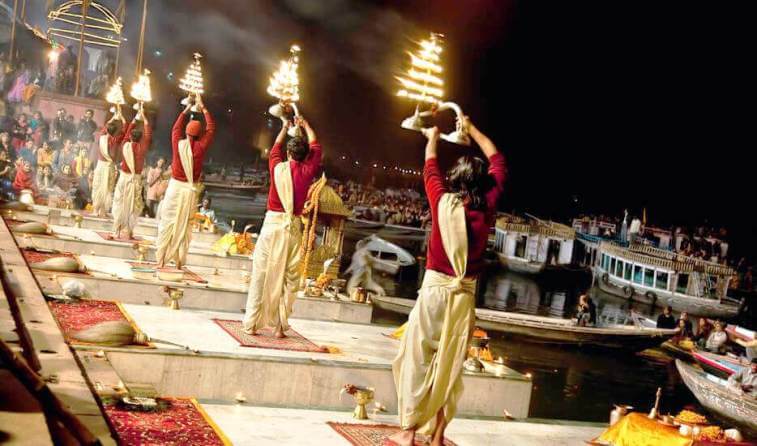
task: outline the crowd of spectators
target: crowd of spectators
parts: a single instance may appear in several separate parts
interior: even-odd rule
[[[389,188],[382,190],[370,186],[362,185],[352,181],[344,183],[333,184],[334,188],[347,206],[353,210],[356,218],[388,224],[421,228],[429,228],[431,223],[429,207],[426,198],[413,189],[397,189]]]

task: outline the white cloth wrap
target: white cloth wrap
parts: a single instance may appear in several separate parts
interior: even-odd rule
[[[301,221],[294,216],[294,190],[289,162],[282,162],[274,167],[274,180],[277,192],[285,212],[267,211],[253,254],[251,277],[243,325],[245,329],[258,329],[264,327],[275,327],[279,325],[285,330],[289,329],[288,320],[297,294],[300,261]]]
[[[135,162],[132,142],[126,142],[123,147],[123,153],[124,159],[131,173],[121,171],[115,189],[113,199],[113,212],[114,223],[113,230],[116,236],[121,230],[126,229],[132,233],[138,222],[139,216],[142,212],[143,208],[142,191],[143,187],[141,174],[134,174],[135,170]]]
[[[416,428],[420,433],[431,434],[436,430],[436,415],[442,408],[447,423],[454,417],[457,407],[457,402],[463,391],[462,376],[463,363],[466,359],[470,337],[475,321],[475,298],[476,280],[465,278],[468,253],[468,242],[464,207],[459,198],[452,194],[444,194],[440,200],[437,211],[438,223],[445,252],[455,272],[454,277],[431,270],[427,270],[415,305],[410,314],[398,354],[393,363],[394,378],[397,391],[400,423],[403,429]]]
[[[191,219],[197,204],[197,189],[193,181],[193,160],[191,146],[189,140],[181,140],[178,145],[180,161],[188,181],[184,182],[171,178],[164,197],[161,203],[158,230],[156,258],[160,262],[167,263],[172,260],[179,264],[185,265],[191,239]]]

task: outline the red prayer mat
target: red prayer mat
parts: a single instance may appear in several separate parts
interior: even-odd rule
[[[78,259],[76,254],[68,252],[57,252],[51,253],[45,252],[41,252],[33,249],[21,248],[21,251],[27,263],[30,264],[39,263],[52,258],[63,257],[68,257]]]
[[[294,351],[318,353],[329,353],[329,349],[325,347],[320,347],[301,335],[291,328],[284,333],[288,336],[280,340],[273,336],[274,330],[270,328],[259,329],[258,334],[254,336],[244,333],[242,326],[242,322],[237,320],[231,320],[211,319],[232,337],[239,342],[241,346],[257,348]]]
[[[354,446],[384,446],[394,444],[387,439],[401,430],[399,426],[382,424],[363,424],[349,423],[327,422],[331,427]],[[416,433],[415,440],[415,446],[421,446],[426,445],[431,440],[424,436]],[[452,441],[445,439],[444,444],[447,446],[456,446]]]
[[[103,239],[109,241],[113,241],[131,243],[145,240],[143,238],[138,236],[134,236],[130,239],[126,238],[122,238],[120,237],[116,238],[112,232],[102,231],[95,231],[97,235],[98,235]]]
[[[104,404],[105,413],[118,438],[118,444],[131,446],[144,445],[160,445],[171,446],[198,445],[219,446],[232,445],[228,439],[202,408],[197,401],[191,398],[159,398],[159,408],[155,411],[146,412],[126,410],[114,403],[108,403]]]
[[[182,267],[183,274],[183,280],[195,282],[202,284],[209,283],[199,275],[186,267]],[[129,261],[128,264],[133,267],[151,268],[156,269],[156,263],[148,262],[139,262]]]
[[[119,302],[96,300],[80,300],[82,301],[68,303],[64,302],[50,302],[49,304],[51,311],[63,333],[68,343],[75,344],[90,344],[70,338],[72,334],[103,322],[118,321],[124,321],[129,323],[133,327],[136,332],[140,332],[135,323]]]

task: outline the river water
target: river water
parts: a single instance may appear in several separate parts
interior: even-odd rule
[[[698,407],[694,398],[679,379],[674,362],[659,350],[646,354],[561,347],[523,341],[514,336],[491,332],[492,341],[490,346],[494,357],[503,356],[507,365],[523,373],[531,373],[534,382],[530,413],[530,417],[600,422],[606,422],[613,404],[628,404],[646,413],[653,405],[657,388],[662,387],[661,413],[676,412],[688,404]],[[503,271],[493,261],[480,287],[477,303],[479,307],[556,317],[569,318],[574,314],[579,294],[591,286],[591,276],[578,274],[570,277],[536,279]],[[237,231],[246,223],[259,224],[265,211],[265,196],[241,197],[226,193],[212,193],[214,207],[219,217],[237,220]],[[590,294],[597,305],[598,317],[606,323],[622,323],[630,319],[630,309],[627,302],[603,293],[597,289],[591,289]],[[408,271],[395,278],[378,276],[377,280],[391,296],[414,298],[418,287],[420,274],[416,271]],[[382,231],[379,235],[404,247],[417,256],[422,256],[422,241],[416,236]],[[343,269],[347,267],[356,242],[374,231],[348,227],[345,237]],[[374,309],[374,324],[402,324],[406,316]],[[653,317],[656,309],[637,305],[634,310]]]

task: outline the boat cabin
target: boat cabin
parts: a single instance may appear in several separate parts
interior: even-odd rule
[[[572,228],[558,223],[531,218],[527,219],[507,214],[503,214],[496,221],[494,248],[504,266],[518,271],[517,264],[527,263],[533,265],[534,272],[539,272],[545,268],[570,265],[573,261],[573,251],[576,234]]]

